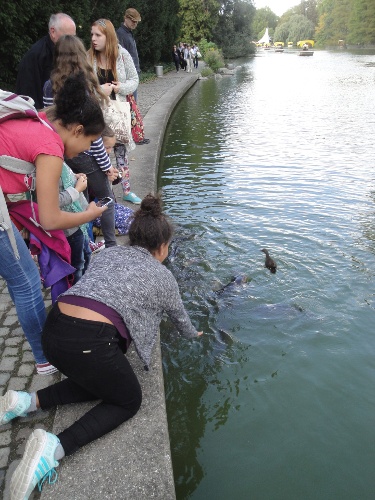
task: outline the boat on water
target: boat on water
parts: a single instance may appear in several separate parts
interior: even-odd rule
[[[302,50],[297,54],[300,56],[313,56],[314,52],[315,51],[310,50],[314,45],[314,41],[312,40],[303,40],[297,42],[297,47],[302,48]]]
[[[276,42],[274,43],[275,51],[276,52],[284,52],[284,43],[282,42]]]

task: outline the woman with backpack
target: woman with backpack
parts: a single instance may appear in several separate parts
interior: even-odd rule
[[[30,118],[5,119],[0,122],[0,155],[21,159],[35,165],[35,180],[38,203],[34,210],[39,212],[39,220],[35,221],[38,230],[48,235],[49,230],[70,228],[83,224],[101,216],[106,207],[97,207],[94,203],[90,203],[86,211],[78,213],[60,211],[59,205],[59,183],[64,157],[71,158],[90,148],[92,141],[96,140],[104,128],[103,115],[98,101],[88,93],[84,77],[80,74],[67,79],[63,87],[55,99],[55,106]],[[50,374],[57,370],[46,360],[41,343],[41,334],[46,318],[45,308],[41,288],[39,272],[22,237],[14,224],[10,224],[6,208],[2,203],[0,223],[0,275],[6,281],[11,298],[15,304],[19,321],[35,357],[37,374]],[[16,173],[1,167],[0,159],[0,185],[4,195],[26,192],[31,189],[28,176]]]

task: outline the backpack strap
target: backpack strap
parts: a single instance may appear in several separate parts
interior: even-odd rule
[[[35,165],[32,163],[24,160],[9,156],[5,155],[0,155],[0,166],[6,169],[15,173],[22,174],[31,175],[35,173]]]
[[[5,155],[0,155],[0,165],[7,170],[20,174],[24,174],[31,177],[32,181],[31,187],[30,188],[25,180],[25,182],[30,191],[35,191],[35,164],[16,158]],[[0,185],[0,231],[7,231],[10,242],[15,256],[17,260],[20,258],[11,221],[3,192]],[[32,199],[30,199],[33,215],[35,220],[35,214]]]
[[[16,258],[19,261],[20,257],[13,230],[11,221],[8,210],[3,192],[0,185],[0,231],[7,231],[10,242]]]

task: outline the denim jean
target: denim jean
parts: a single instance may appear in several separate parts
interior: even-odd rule
[[[61,313],[57,302],[48,315],[42,337],[43,346],[48,360],[68,378],[37,392],[41,409],[45,410],[59,405],[97,400],[102,400],[78,420],[58,435],[66,455],[70,455],[83,446],[111,431],[136,414],[141,405],[142,395],[140,384],[131,366],[123,352],[122,339],[113,325],[105,323],[74,318]]]
[[[6,281],[9,293],[15,305],[20,324],[30,345],[35,359],[37,363],[46,363],[47,361],[44,355],[41,343],[41,334],[46,318],[46,314],[44,302],[41,290],[41,281],[38,269],[30,254],[29,250],[16,227],[13,224],[13,229],[17,245],[19,251],[20,259],[16,259],[8,235],[6,231],[0,231],[0,274]]]
[[[110,182],[106,174],[99,167],[94,158],[84,153],[80,153],[77,157],[65,161],[73,171],[75,173],[86,173],[88,180],[88,187],[98,199],[106,197],[111,197],[115,203],[115,201]],[[117,245],[115,233],[115,204],[111,203],[101,217],[101,226],[106,248]]]

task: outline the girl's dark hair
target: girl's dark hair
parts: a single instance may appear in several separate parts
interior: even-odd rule
[[[133,218],[129,232],[130,246],[139,246],[147,249],[152,253],[159,248],[163,244],[167,243],[171,240],[173,233],[173,226],[169,219],[162,211],[162,204],[160,195],[155,196],[148,194],[142,201],[139,209],[133,214]]]
[[[68,77],[54,99],[55,105],[47,110],[47,117],[53,121],[60,120],[62,125],[67,128],[71,125],[76,124],[80,124],[84,126],[84,135],[100,135],[105,127],[105,124],[102,111],[99,103],[95,96],[91,95],[88,89],[85,77],[81,71],[76,74]]]

